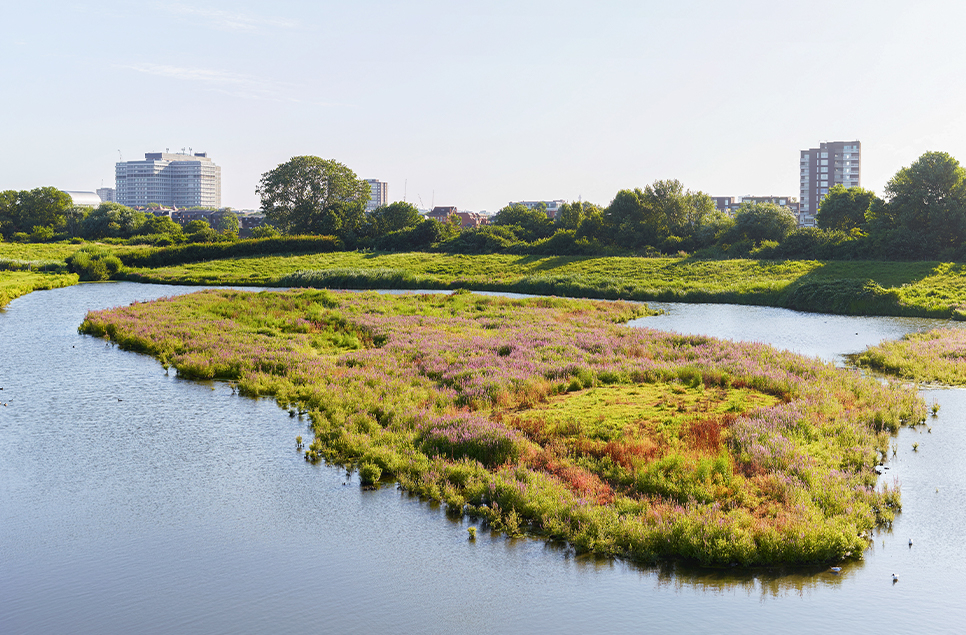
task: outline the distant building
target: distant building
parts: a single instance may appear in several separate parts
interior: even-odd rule
[[[470,212],[459,212],[455,206],[437,206],[432,211],[427,214],[428,218],[442,222],[451,222],[451,219],[455,218],[459,220],[460,226],[464,229],[477,227],[488,224],[488,218],[480,213]]]
[[[370,187],[371,197],[366,206],[366,212],[370,212],[380,207],[388,204],[388,183],[373,179],[366,180]]]
[[[530,209],[535,209],[540,207],[541,205],[545,207],[545,211],[549,219],[554,220],[561,206],[567,202],[564,200],[556,199],[558,200],[538,201],[511,201],[508,205],[522,205]]]
[[[861,143],[856,140],[840,142],[822,142],[819,147],[800,151],[800,197],[799,226],[815,226],[815,216],[821,202],[831,187],[840,184],[847,188],[861,186]]]
[[[96,193],[102,202],[116,202],[115,192],[115,188],[106,188],[102,187],[97,189]]]
[[[458,211],[456,206],[438,206],[433,208],[427,215],[428,218],[436,220],[440,222],[447,222],[451,216],[456,215]]]
[[[70,197],[72,201],[72,205],[79,207],[96,207],[100,205],[102,201],[98,194],[92,191],[67,191],[61,190]]]
[[[769,195],[765,196],[752,196],[729,197],[711,197],[714,202],[717,209],[722,212],[732,216],[744,203],[770,203],[787,208],[798,218],[799,212],[799,203],[794,197]]]
[[[204,206],[217,208],[221,207],[221,168],[213,163],[206,153],[175,154],[159,153],[146,153],[143,161],[120,162],[116,164],[116,202],[131,207],[141,207],[153,203],[181,208]]]

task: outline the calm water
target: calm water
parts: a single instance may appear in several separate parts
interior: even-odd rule
[[[864,559],[837,576],[820,569],[752,572],[640,567],[582,557],[536,540],[513,540],[482,533],[473,544],[466,541],[468,522],[450,520],[442,510],[390,488],[365,493],[342,469],[307,465],[294,450],[294,437],[308,429],[269,401],[240,398],[223,385],[182,381],[166,373],[156,362],[75,333],[85,311],[194,290],[124,283],[87,285],[29,294],[0,313],[0,435],[0,633],[117,633],[620,632],[809,632],[832,629],[854,632],[962,632],[966,623],[966,461],[966,391],[928,391],[943,407],[930,432],[902,431],[888,477],[902,482],[904,510],[891,533],[880,534]],[[669,314],[636,322],[644,326],[766,342],[832,360],[875,342],[938,323],[923,320],[845,318],[750,307],[663,305]]]

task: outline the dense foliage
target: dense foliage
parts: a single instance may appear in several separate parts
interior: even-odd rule
[[[584,551],[648,561],[678,558],[709,564],[818,563],[859,556],[868,544],[865,532],[891,519],[899,507],[898,490],[878,487],[874,467],[901,420],[922,420],[926,408],[914,391],[840,371],[830,365],[764,346],[630,328],[619,324],[647,312],[639,305],[544,298],[517,300],[462,294],[427,296],[310,292],[250,293],[224,289],[88,314],[81,331],[110,338],[122,347],[151,354],[186,377],[232,379],[246,395],[273,395],[283,407],[310,413],[314,437],[304,457],[358,467],[366,481],[395,480],[414,493],[445,502],[455,513],[483,517],[494,529],[564,540]]]

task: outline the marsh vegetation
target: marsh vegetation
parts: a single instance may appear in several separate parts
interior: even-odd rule
[[[859,556],[867,546],[866,531],[891,521],[900,506],[898,489],[878,485],[874,467],[889,448],[889,435],[904,421],[919,421],[926,417],[926,404],[912,390],[867,379],[821,362],[761,345],[629,328],[621,324],[648,311],[643,305],[543,298],[512,300],[461,292],[443,296],[303,291],[250,293],[220,289],[88,314],[81,332],[110,338],[124,348],[151,354],[186,377],[231,379],[244,394],[273,396],[283,407],[310,414],[313,439],[304,452],[308,461],[324,460],[358,470],[365,485],[396,482],[409,491],[444,503],[456,515],[466,514],[510,535],[531,534],[568,542],[578,550],[648,562],[675,558],[713,565],[829,562]]]

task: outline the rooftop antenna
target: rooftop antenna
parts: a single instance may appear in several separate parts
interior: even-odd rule
[[[433,190],[432,200],[432,204],[434,210],[435,208],[435,190]]]
[[[118,148],[119,158],[119,162],[123,162],[123,160],[122,155],[120,150]]]
[[[408,185],[408,179],[405,179],[404,182],[404,202],[406,202],[406,197]]]

